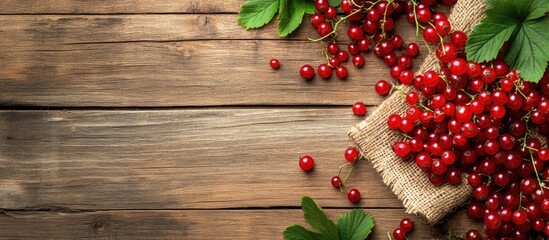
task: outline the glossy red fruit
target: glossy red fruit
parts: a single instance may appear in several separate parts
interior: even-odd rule
[[[352,110],[354,114],[354,115],[361,116],[365,116],[367,110],[366,105],[362,102],[358,102],[353,105]]]
[[[432,44],[436,43],[440,41],[440,38],[435,28],[431,26],[427,26],[423,31],[422,33],[424,38],[426,42]]]
[[[402,240],[406,239],[406,233],[403,229],[399,228],[395,228],[393,232],[393,236],[395,240]]]
[[[445,19],[441,19],[443,20],[438,20],[434,23],[436,31],[439,35],[444,37],[445,36],[449,34],[451,30],[451,25],[449,21]]]
[[[354,25],[350,27],[349,27],[348,31],[348,35],[351,40],[357,41],[363,37],[363,30],[358,26]]]
[[[327,0],[315,0],[315,1],[314,5],[316,10],[321,13],[323,13],[328,9],[329,5],[329,1]]]
[[[332,73],[332,68],[328,66],[329,65],[322,63],[324,64],[320,64],[317,69],[317,72],[322,78],[327,79],[331,77]]]
[[[461,48],[465,46],[467,41],[467,35],[462,31],[454,31],[451,35],[449,40],[459,48]]]
[[[337,67],[336,72],[336,76],[340,79],[346,79],[348,75],[348,71],[346,67],[342,66],[338,66],[340,67]]]
[[[311,15],[310,20],[311,24],[316,28],[322,23],[326,21],[325,20],[324,16],[318,13],[316,13]]]
[[[400,228],[406,232],[406,233],[410,233],[414,228],[413,222],[408,218],[403,218],[400,223]]]
[[[389,92],[391,88],[390,84],[386,81],[385,80],[381,80],[377,82],[375,86],[375,91],[380,95],[387,95]]]
[[[278,59],[273,58],[273,59],[270,60],[270,65],[272,69],[278,69],[280,67],[280,63]]]
[[[414,57],[418,55],[419,53],[419,46],[415,43],[409,43],[406,48],[406,52],[410,57]]]
[[[306,64],[307,65],[303,65],[300,70],[300,75],[303,79],[308,80],[312,79],[314,77],[315,73],[315,72],[314,68],[310,65]]]
[[[358,68],[362,68],[365,64],[365,60],[364,56],[360,55],[355,55],[352,60],[353,64]]]
[[[358,203],[361,199],[361,192],[360,194],[359,190],[352,188],[354,189],[349,190],[348,194],[347,195],[349,201],[353,203]]]
[[[312,170],[314,167],[314,160],[311,156],[305,155],[306,156],[302,156],[299,160],[299,165],[302,170],[307,172]]]
[[[340,188],[342,185],[342,181],[340,177],[338,176],[334,176],[331,180],[331,182],[332,186],[336,188]]]
[[[332,26],[328,23],[326,22],[322,22],[324,23],[319,24],[317,28],[317,31],[321,37],[324,37],[330,34],[333,30]]]
[[[346,160],[349,162],[353,163],[357,161],[359,157],[359,152],[356,148],[352,147],[348,147],[350,148],[347,148],[344,155]]]
[[[469,230],[466,234],[465,239],[468,240],[481,240],[482,238],[482,237],[479,231],[475,230]]]
[[[448,63],[452,60],[456,58],[458,54],[458,49],[456,45],[450,42],[444,42],[443,44],[439,44],[435,52],[438,59],[443,63]]]

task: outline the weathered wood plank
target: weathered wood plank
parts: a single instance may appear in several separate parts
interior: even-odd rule
[[[28,0],[0,0],[0,14],[53,14],[57,13],[62,14],[91,14],[95,13],[100,14],[135,13],[209,13],[230,12],[235,13],[239,11],[241,4],[246,0],[218,0],[212,1],[190,0],[177,1],[147,0],[98,0],[94,1],[76,0],[42,0],[38,1]]]
[[[0,209],[68,208],[73,209],[127,209],[220,208],[282,206],[297,206],[301,196],[307,194],[317,199],[324,207],[351,207],[345,196],[329,184],[331,177],[337,174],[338,166],[344,163],[343,152],[349,143],[345,134],[349,127],[361,119],[351,115],[350,109],[254,109],[147,111],[0,111]],[[357,165],[351,187],[362,189],[364,198],[360,206],[377,207],[401,207],[401,204],[382,182],[368,162]],[[310,154],[318,160],[316,170],[309,174],[302,172],[297,164],[301,154]]]
[[[148,14],[146,15],[0,15],[0,46],[31,46],[42,47],[46,45],[55,45],[87,43],[165,41],[210,40],[234,39],[239,40],[253,40],[270,39],[283,40],[287,39],[307,41],[308,38],[313,38],[317,36],[316,30],[309,24],[304,24],[293,34],[286,38],[279,38],[276,33],[276,22],[272,22],[259,30],[245,30],[236,23],[237,14],[199,14],[177,15]],[[414,30],[407,27],[400,30],[405,37],[413,38]],[[344,28],[340,30],[341,40],[347,40],[347,35]],[[397,21],[397,25],[410,25],[402,20]]]
[[[274,26],[258,31],[246,31],[235,25],[233,15],[166,15],[139,16],[0,16],[0,42],[3,52],[0,56],[0,105],[66,106],[193,106],[266,104],[271,105],[340,105],[362,100],[371,105],[379,104],[382,99],[372,92],[373,85],[381,78],[389,78],[388,69],[382,61],[369,54],[364,69],[357,69],[349,63],[350,75],[349,81],[341,81],[334,76],[328,82],[318,78],[310,83],[303,81],[298,74],[299,68],[307,62],[315,66],[325,60],[318,44],[305,41],[280,41],[274,34]],[[274,56],[282,61],[282,69],[276,71],[269,69],[268,62]],[[303,39],[307,36],[314,36],[313,30],[307,26],[295,37]],[[403,34],[406,39],[414,39],[413,29],[407,27]],[[197,38],[219,39],[215,41],[193,41]],[[274,40],[263,41],[255,38]],[[420,57],[415,62],[422,62]]]
[[[122,239],[268,239],[282,239],[282,233],[287,226],[297,223],[310,227],[304,221],[301,210],[182,210],[178,211],[172,210],[165,211],[152,210],[148,211],[103,211],[88,213],[24,212],[5,212],[0,217],[0,234],[3,238],[12,239],[24,239],[45,237],[54,239],[95,238]],[[415,230],[408,235],[408,239],[446,239],[449,228],[460,235],[472,228],[481,229],[478,223],[474,223],[467,219],[463,211],[450,218],[449,221],[435,227],[431,227],[423,223],[417,217],[405,215],[402,209],[366,209],[375,217],[375,227],[370,239],[387,239],[387,232],[392,232],[396,228],[403,217],[411,217],[415,225]],[[328,213],[332,219],[349,210],[337,209],[329,209]]]

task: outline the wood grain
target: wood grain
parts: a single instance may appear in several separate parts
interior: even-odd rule
[[[255,108],[249,109],[134,111],[1,111],[0,117],[0,208],[5,209],[178,209],[298,206],[301,195],[310,195],[327,207],[351,207],[345,196],[330,185],[329,180],[338,172],[338,166],[344,163],[343,152],[348,145],[346,130],[361,119],[351,115],[349,109],[271,109]],[[360,206],[401,208],[401,204],[382,182],[369,163],[358,164],[350,186],[365,190],[364,199]],[[307,175],[297,166],[299,155],[309,154],[316,158],[316,169]]]
[[[239,11],[241,5],[246,0],[216,0],[212,1],[190,0],[177,1],[147,0],[97,0],[93,1],[77,0],[42,0],[38,1],[28,0],[0,0],[0,14],[94,14],[109,14],[130,13],[134,14],[155,13],[192,13],[190,14],[228,12],[235,13]]]
[[[306,63],[316,66],[325,59],[318,44],[305,41],[281,41],[272,35],[274,29],[250,32],[240,29],[234,22],[234,15],[196,16],[155,16],[2,16],[0,22],[4,29],[0,33],[0,44],[2,51],[0,58],[0,104],[60,107],[69,106],[85,107],[164,106],[277,105],[348,105],[360,100],[372,105],[380,103],[382,98],[372,92],[376,80],[389,78],[388,69],[383,62],[370,54],[365,67],[360,70],[349,64],[350,80],[342,81],[333,76],[331,80],[316,79],[311,82],[304,82],[298,75],[299,68]],[[278,72],[269,68],[268,62],[273,56],[281,60],[282,67]],[[199,29],[206,29],[203,38],[209,38],[213,41],[193,40],[201,36]],[[402,34],[407,38],[415,38],[413,29]],[[315,36],[307,27],[304,36]],[[197,26],[197,22],[206,23],[204,27]],[[266,40],[254,40],[257,36]]]
[[[0,217],[0,233],[2,237],[10,239],[27,239],[39,236],[56,239],[93,238],[122,239],[283,239],[282,234],[287,226],[298,223],[310,228],[304,221],[301,210],[272,210],[191,210],[107,211],[72,213],[44,212],[5,212]],[[430,227],[414,216],[408,216],[400,209],[365,209],[375,217],[375,227],[370,239],[387,239],[387,232],[392,232],[396,228],[403,217],[411,217],[414,222],[415,228],[413,232],[408,235],[408,239],[445,239],[449,229],[462,235],[469,229],[481,229],[478,223],[474,223],[467,219],[463,211],[451,217],[447,222],[435,227]],[[348,210],[342,209],[330,209],[326,211],[333,220]]]

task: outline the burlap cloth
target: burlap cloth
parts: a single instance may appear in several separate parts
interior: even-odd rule
[[[402,117],[409,105],[399,93],[395,92],[384,101],[367,119],[351,129],[348,135],[381,176],[383,180],[403,203],[407,213],[420,215],[425,218],[428,223],[433,224],[440,222],[443,217],[468,201],[472,191],[464,175],[462,184],[458,186],[452,186],[448,184],[438,187],[433,186],[427,178],[425,173],[417,167],[413,160],[405,162],[393,153],[392,144],[403,139],[402,135],[395,131],[390,130],[387,125],[388,116],[394,113],[399,113]],[[448,16],[454,30],[461,30],[469,34],[473,25],[479,22],[484,16],[487,7],[483,0],[458,0]],[[437,62],[434,53],[427,56],[418,73],[433,69]],[[407,93],[412,87],[400,86]]]

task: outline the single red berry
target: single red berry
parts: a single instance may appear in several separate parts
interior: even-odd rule
[[[299,165],[302,170],[307,172],[312,170],[314,167],[314,160],[311,156],[305,155],[306,156],[302,156],[299,160]]]
[[[324,16],[318,13],[314,13],[316,14],[311,15],[310,20],[311,23],[316,29],[320,24],[325,22]]]
[[[317,71],[319,75],[320,76],[325,79],[327,79],[331,77],[332,72],[332,68],[328,66],[329,65],[323,63],[318,66]]]
[[[466,73],[468,68],[467,61],[461,58],[456,58],[450,62],[450,67],[449,67],[452,73],[456,75],[462,75]]]
[[[402,118],[397,114],[393,114],[389,116],[387,121],[388,127],[392,130],[398,130],[400,127],[402,120]]]
[[[343,66],[339,66],[338,68],[337,66],[336,72],[336,76],[340,79],[346,79],[348,75],[348,73],[347,68]]]
[[[325,10],[324,15],[327,19],[334,20],[337,15],[337,9],[335,7],[331,6],[330,6]]]
[[[518,209],[514,211],[512,220],[514,224],[520,225],[524,224],[527,220],[528,221],[527,213],[524,210]]]
[[[416,92],[413,91],[409,92],[406,96],[406,101],[411,105],[412,105],[416,104],[419,100],[419,94]]]
[[[413,230],[414,226],[412,221],[408,218],[403,218],[400,223],[400,228],[406,232],[406,233],[410,233]]]
[[[482,237],[479,231],[475,230],[471,230],[467,232],[466,235],[465,239],[468,240],[481,240],[482,238]]]
[[[443,37],[449,34],[451,30],[451,25],[449,21],[445,19],[441,20],[438,20],[434,23],[436,31],[439,35]]]
[[[358,68],[362,68],[365,64],[365,60],[364,56],[360,55],[355,55],[352,60],[353,64]]]
[[[357,41],[363,37],[363,30],[358,26],[354,25],[350,27],[349,26],[348,33],[349,38],[355,41]]]
[[[314,68],[310,65],[306,64],[301,67],[300,72],[301,77],[306,80],[309,80],[313,78],[315,74]]]
[[[393,236],[395,240],[402,240],[406,239],[406,233],[403,229],[399,228],[395,228],[393,232]]]
[[[430,19],[431,21],[431,16],[432,16],[431,12],[429,8],[421,8],[416,11],[417,17],[417,21],[421,23],[425,23],[429,22]]]
[[[409,43],[406,48],[406,52],[410,57],[414,57],[418,55],[419,53],[419,46],[415,43]]]
[[[348,52],[343,50],[344,51],[339,51],[337,54],[337,59],[341,62],[347,62],[349,56]]]
[[[337,43],[331,43],[327,45],[326,49],[328,53],[332,55],[336,55],[339,50],[339,45],[338,47]]]
[[[389,83],[388,82],[384,80],[381,80],[377,82],[375,86],[375,91],[380,95],[387,95],[389,93],[390,89],[391,88]]]
[[[403,43],[403,39],[400,35],[396,34],[392,36],[390,40],[393,45],[394,48],[401,48]]]
[[[361,39],[357,41],[357,45],[360,51],[365,52],[369,50],[371,42],[369,38],[361,38]]]
[[[336,188],[340,188],[342,184],[342,181],[340,177],[338,176],[334,176],[331,180],[331,182],[332,186]]]
[[[426,42],[432,44],[436,43],[441,40],[440,39],[438,34],[435,28],[431,26],[427,26],[423,31],[423,36]]]
[[[327,0],[315,0],[315,1],[314,5],[316,10],[321,13],[323,13],[328,9],[329,5],[329,1]]]
[[[353,105],[352,110],[354,114],[354,115],[361,116],[365,116],[367,110],[366,105],[362,102],[357,102]]]
[[[322,23],[317,26],[317,31],[321,37],[324,37],[332,33],[333,29],[331,25],[329,23],[325,22]]]
[[[280,63],[278,59],[273,58],[273,59],[270,60],[270,65],[272,69],[278,69],[280,67]]]
[[[358,203],[361,199],[361,192],[360,194],[359,190],[352,188],[354,189],[349,190],[348,194],[347,195],[349,201],[353,203]]]
[[[350,148],[347,148],[344,155],[346,160],[352,163],[356,162],[356,161],[359,157],[359,153],[357,149],[353,147],[348,147]]]
[[[450,42],[444,42],[443,44],[439,44],[436,50],[436,55],[439,60],[443,63],[448,63],[452,60],[456,58],[458,54],[458,49],[456,45]]]
[[[467,35],[462,31],[456,31],[452,33],[450,37],[450,42],[451,42],[457,46],[459,48],[461,48],[465,46],[467,41]]]

